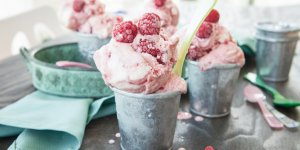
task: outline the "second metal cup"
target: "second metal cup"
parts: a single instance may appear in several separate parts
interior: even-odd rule
[[[206,117],[212,118],[225,116],[229,114],[234,94],[234,90],[236,85],[240,70],[240,66],[233,64],[219,66],[209,69],[205,71],[201,71],[196,61],[191,61],[187,60],[188,72],[188,91],[190,103],[190,110],[192,113]]]
[[[264,80],[269,81],[277,82],[278,81],[285,81],[288,79],[289,73],[293,58],[299,36],[298,34],[299,30],[299,27],[294,26],[290,24],[282,23],[266,22],[262,22],[257,24],[256,41],[257,39],[256,46],[257,51],[256,54],[256,64],[257,72]]]
[[[121,91],[117,89],[112,89],[115,93],[116,108],[118,121],[121,137],[121,146],[122,150],[167,150],[172,149],[173,139],[176,125],[177,115],[179,108],[181,93],[179,92],[174,92],[151,94],[137,94]]]

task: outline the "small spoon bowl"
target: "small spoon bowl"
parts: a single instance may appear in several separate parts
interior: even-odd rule
[[[264,100],[266,99],[263,92],[259,89],[256,87],[252,85],[247,85],[244,89],[244,96],[245,96],[247,101],[252,103],[256,103],[258,104],[260,108],[264,118],[267,122],[271,128],[276,129],[281,129],[283,128],[283,124],[277,120],[273,114],[267,109],[263,101]]]
[[[255,87],[250,86],[246,86],[244,90],[244,94],[246,98],[246,100],[252,103],[256,103],[261,100],[265,100],[266,98],[266,97],[261,90]]]

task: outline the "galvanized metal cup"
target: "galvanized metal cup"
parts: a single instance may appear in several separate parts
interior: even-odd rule
[[[121,137],[121,146],[122,150],[167,150],[172,149],[173,139],[176,125],[177,115],[179,108],[181,93],[179,92],[174,92],[151,94],[137,94],[121,91],[117,89],[112,89],[115,93],[116,108],[118,121]]]
[[[90,65],[95,66],[94,59],[93,61],[93,56],[96,50],[100,49],[101,47],[109,42],[111,38],[100,39],[100,38],[95,35],[91,34],[88,34],[76,32],[76,35],[78,39],[78,45],[81,55],[84,64],[85,63],[86,63]]]
[[[240,66],[234,64],[222,65],[209,69],[205,71],[200,70],[197,62],[193,61],[187,60],[188,74],[188,92],[190,103],[190,111],[195,114],[210,118],[222,117],[228,115],[230,112],[231,104],[233,99],[235,88],[238,78],[240,70]]]
[[[256,54],[256,64],[257,72],[264,80],[269,81],[277,82],[278,81],[284,81],[288,80],[289,73],[296,46],[299,39],[299,27],[294,25],[285,23],[265,22],[261,22],[256,25],[257,30],[256,35],[256,41],[257,39],[256,46],[257,51]]]

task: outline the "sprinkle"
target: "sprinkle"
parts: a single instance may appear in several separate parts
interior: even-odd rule
[[[204,118],[200,116],[196,116],[194,119],[195,121],[200,122],[204,120]]]
[[[238,115],[234,114],[232,114],[232,118],[234,119],[238,119],[240,117]]]
[[[178,150],[187,150],[185,148],[181,147],[182,148],[178,148]]]
[[[213,150],[215,149],[211,146],[207,146],[206,145],[205,150]]]
[[[178,120],[186,120],[192,118],[192,114],[191,114],[188,112],[178,112],[177,117]]]
[[[120,133],[116,133],[115,136],[119,138],[120,137]]]
[[[184,142],[184,138],[185,139],[183,136],[179,136],[178,138],[179,142]]]
[[[110,144],[114,144],[115,142],[115,140],[111,139],[107,142]]]
[[[213,89],[216,89],[218,87],[215,85],[211,85],[212,90]]]

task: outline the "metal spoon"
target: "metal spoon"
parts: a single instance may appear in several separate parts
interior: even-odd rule
[[[263,101],[265,98],[264,94],[257,88],[251,85],[249,85],[244,88],[244,94],[246,98],[247,101],[253,103],[257,103],[259,106],[265,119],[271,128],[277,129],[281,129],[283,128],[283,124],[276,119],[270,111],[266,108],[264,103]]]
[[[249,91],[250,87],[253,91],[258,92],[255,94],[259,95],[258,94],[262,96],[264,98],[263,101],[263,102],[268,110],[282,123],[288,128],[295,128],[299,127],[300,123],[290,118],[278,111],[271,105],[268,103],[267,103],[265,98],[266,98],[263,92],[258,88],[252,85],[248,85],[247,87]],[[247,97],[247,99],[250,99],[250,97]]]

